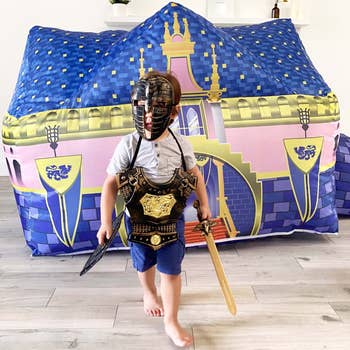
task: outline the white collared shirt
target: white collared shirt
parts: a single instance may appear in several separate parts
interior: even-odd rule
[[[146,176],[152,181],[158,183],[163,183],[168,181],[172,176],[176,168],[182,168],[181,152],[173,136],[169,133],[167,137],[159,141],[148,141],[143,139],[141,143],[134,167],[142,167]],[[107,174],[113,175],[127,169],[131,162],[139,139],[139,135],[136,131],[124,136],[118,144],[107,168]],[[174,132],[175,136],[179,143],[183,152],[187,169],[188,170],[192,169],[196,164],[196,160],[193,151],[192,145],[188,142],[184,136]]]

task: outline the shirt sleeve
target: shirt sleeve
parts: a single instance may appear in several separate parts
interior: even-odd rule
[[[130,137],[129,135],[125,135],[120,141],[116,147],[113,155],[108,165],[106,170],[109,175],[114,175],[124,170],[129,166],[130,162],[130,146],[131,142]]]
[[[192,145],[185,137],[181,135],[182,143],[182,147],[186,164],[187,170],[189,170],[193,169],[196,165],[196,160],[193,149]]]

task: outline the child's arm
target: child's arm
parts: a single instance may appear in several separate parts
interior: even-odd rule
[[[202,175],[202,174],[197,166],[196,166],[189,171],[190,172],[197,177],[197,186],[195,191],[198,199],[200,203],[200,211],[202,215],[202,219],[210,219],[211,217],[211,212],[209,207],[207,191],[206,190],[204,179]]]
[[[97,234],[99,244],[103,244],[105,242],[105,238],[110,238],[112,231],[112,213],[114,209],[118,188],[116,180],[116,176],[108,175],[105,180],[103,186],[102,191],[100,208],[101,210],[101,225]]]

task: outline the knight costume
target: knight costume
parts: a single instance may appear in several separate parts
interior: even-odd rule
[[[184,154],[180,143],[170,128],[172,110],[175,105],[174,96],[174,89],[171,83],[164,76],[153,76],[149,78],[143,78],[135,84],[132,94],[132,111],[135,125],[139,138],[130,164],[127,169],[117,174],[117,182],[120,193],[125,201],[130,217],[132,230],[128,237],[129,241],[146,245],[156,250],[177,240],[176,224],[186,206],[186,200],[197,185],[197,178],[187,171]],[[157,140],[167,129],[177,144],[181,157],[181,167],[176,168],[170,179],[162,183],[153,182],[145,173],[143,168],[135,166],[141,143],[144,142]],[[146,124],[146,114],[152,112],[152,120],[151,124]]]

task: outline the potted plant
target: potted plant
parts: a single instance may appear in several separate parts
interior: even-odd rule
[[[109,0],[112,5],[113,11],[113,16],[116,17],[126,17],[127,15],[127,4],[131,1],[129,0]]]

